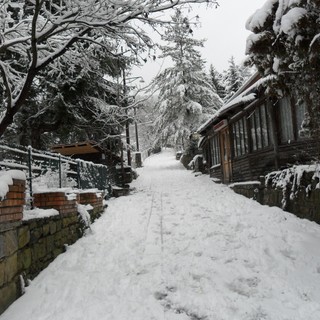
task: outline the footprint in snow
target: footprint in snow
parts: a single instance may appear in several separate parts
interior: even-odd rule
[[[158,300],[164,300],[168,295],[167,293],[163,292],[158,292],[158,291],[154,293],[154,297]]]
[[[176,292],[177,291],[177,287],[173,286],[168,286],[166,287],[167,291],[172,292]]]
[[[294,255],[293,251],[289,248],[288,249],[280,250],[280,252],[284,257],[288,258],[293,261],[297,259],[294,256]]]
[[[256,277],[248,278],[244,278],[240,277],[231,282],[232,283],[227,284],[227,287],[232,291],[240,295],[248,297],[252,296],[256,291],[255,289],[258,285],[260,281],[261,280]]]
[[[145,269],[143,269],[139,271],[135,274],[139,275],[143,275],[148,273],[149,271]]]

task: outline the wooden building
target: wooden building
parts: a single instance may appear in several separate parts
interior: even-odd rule
[[[269,97],[258,74],[254,74],[243,86],[212,118],[200,127],[197,131],[201,134],[200,147],[202,148],[207,169],[211,175],[225,183],[255,180],[271,171],[285,168],[298,163],[306,163],[319,157],[320,141],[302,135],[301,126],[305,117],[305,108],[303,104],[298,105],[291,96],[287,96],[276,100]]]

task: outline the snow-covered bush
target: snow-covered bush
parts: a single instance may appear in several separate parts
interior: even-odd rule
[[[282,207],[285,208],[287,204],[286,202],[288,198],[289,199],[293,200],[301,189],[305,190],[307,197],[313,189],[320,188],[320,164],[315,164],[313,165],[299,165],[295,166],[279,171],[272,172],[265,176],[266,181],[266,185],[272,186],[274,188],[281,189],[283,193],[282,203]],[[311,179],[306,179],[307,174],[311,175]]]
[[[37,187],[39,189],[58,188],[60,184],[59,183],[59,171],[55,170],[51,168],[48,168],[44,173],[33,179],[33,187],[36,191]],[[68,176],[68,171],[70,168],[69,164],[65,163],[61,163],[61,183],[62,187],[74,187],[78,186],[76,180]]]

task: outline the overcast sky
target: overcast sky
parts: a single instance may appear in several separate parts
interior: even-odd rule
[[[202,56],[207,62],[207,67],[212,63],[220,73],[227,68],[230,57],[234,55],[236,63],[242,62],[245,57],[246,38],[250,33],[245,28],[245,24],[250,15],[262,6],[268,0],[219,0],[220,5],[217,9],[211,8],[207,8],[205,4],[195,8],[189,15],[191,17],[198,15],[200,17],[201,27],[198,29],[194,29],[194,37],[198,39],[208,39],[205,43],[205,48],[201,49]],[[148,63],[142,68],[133,70],[133,76],[141,75],[147,83],[162,69],[165,68],[167,62],[158,61],[152,63]]]

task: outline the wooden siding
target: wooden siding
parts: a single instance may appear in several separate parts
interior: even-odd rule
[[[279,161],[280,167],[285,167],[289,165],[300,163],[307,163],[311,161],[315,161],[315,160],[319,161],[320,157],[320,140],[316,139],[305,139],[301,140],[295,141],[289,144],[279,145]]]
[[[217,165],[212,168],[210,168],[210,177],[212,177],[218,179],[222,182],[223,180],[223,174],[221,165]]]
[[[258,180],[259,176],[264,175],[271,171],[275,169],[275,163],[274,159],[275,159],[273,151],[274,150],[266,149],[261,151],[248,154],[233,160],[233,181],[236,182],[254,180]]]
[[[278,169],[275,163],[275,155],[272,149],[268,148],[268,149],[263,150],[249,154],[233,159],[233,181],[236,182],[253,180],[257,180],[261,176]],[[279,146],[279,160],[280,168],[284,168],[290,165],[301,163],[306,163],[320,158],[320,141],[307,139],[309,140],[304,140],[292,142],[292,143]]]

